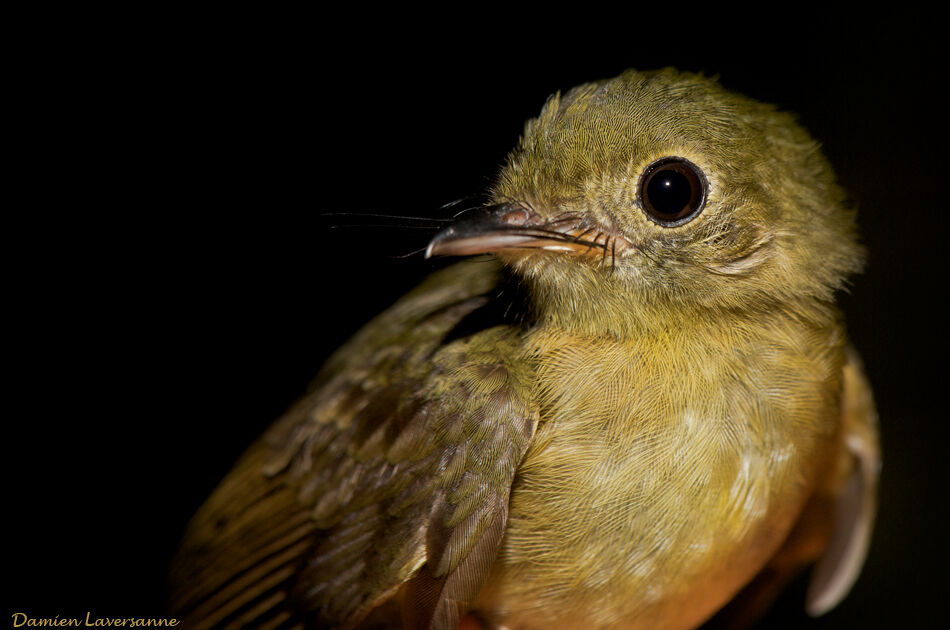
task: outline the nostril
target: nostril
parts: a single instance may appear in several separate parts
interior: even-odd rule
[[[527,221],[529,217],[528,211],[524,209],[519,208],[503,214],[500,221],[510,225],[524,225]]]

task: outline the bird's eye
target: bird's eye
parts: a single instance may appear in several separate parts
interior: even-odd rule
[[[638,195],[641,207],[652,221],[665,227],[673,227],[687,223],[700,213],[705,203],[707,187],[706,179],[702,171],[695,165],[684,158],[676,157],[667,157],[654,162],[645,169],[639,180]]]

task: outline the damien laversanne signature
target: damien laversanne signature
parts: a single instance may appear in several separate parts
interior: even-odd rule
[[[12,614],[13,627],[36,627],[40,626],[55,627],[80,626],[85,627],[170,627],[179,626],[180,620],[172,618],[100,617],[94,615],[87,611],[84,619],[75,617],[64,617],[59,615],[49,618],[32,617],[22,612],[16,612]]]

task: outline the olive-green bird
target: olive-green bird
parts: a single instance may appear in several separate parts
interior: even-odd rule
[[[310,391],[247,452],[193,519],[172,574],[173,608],[190,628],[425,628],[673,630],[696,627],[735,598],[738,612],[760,609],[795,571],[816,561],[806,606],[818,615],[842,600],[861,569],[873,522],[879,459],[875,410],[858,358],[849,346],[834,294],[863,263],[853,215],[816,143],[785,113],[726,90],[709,78],[669,70],[632,72],[552,96],[526,130],[490,191],[491,203],[463,213],[431,241],[427,255],[493,254],[491,261],[463,262],[436,273],[361,330],[328,361]]]

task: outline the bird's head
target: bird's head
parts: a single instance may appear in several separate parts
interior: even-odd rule
[[[542,317],[556,318],[562,326],[622,334],[628,325],[663,325],[663,319],[712,315],[718,310],[763,310],[778,306],[806,313],[831,303],[834,291],[862,266],[863,251],[857,243],[854,216],[817,145],[789,114],[724,89],[712,79],[668,69],[654,72],[628,71],[614,79],[586,84],[549,99],[538,118],[530,121],[492,189],[492,204],[463,214],[429,244],[428,255],[497,254],[532,290]]]

